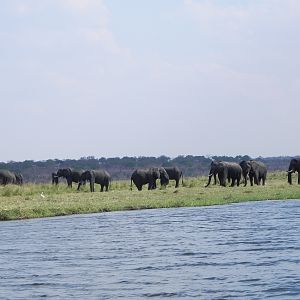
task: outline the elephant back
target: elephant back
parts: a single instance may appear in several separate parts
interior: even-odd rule
[[[169,177],[169,179],[176,179],[180,177],[182,173],[178,167],[164,167],[164,168],[166,171]]]
[[[65,177],[65,178],[72,175],[72,169],[70,168],[60,168],[62,169],[58,169],[57,174],[58,177]]]
[[[233,172],[236,172],[241,174],[242,173],[242,169],[240,165],[238,163],[232,162],[226,162],[226,165],[228,169],[229,170]]]

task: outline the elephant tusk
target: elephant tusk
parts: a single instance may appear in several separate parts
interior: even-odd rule
[[[289,171],[286,172],[288,173],[293,173],[294,171],[293,170],[289,170]]]
[[[214,175],[212,173],[207,176],[210,177]]]

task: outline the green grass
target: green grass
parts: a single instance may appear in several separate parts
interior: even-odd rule
[[[94,186],[96,190],[93,194],[89,192],[88,185],[82,188],[80,192],[76,191],[77,184],[71,189],[67,188],[62,182],[59,186],[53,186],[50,184],[26,184],[22,186],[9,185],[9,186],[0,187],[0,220],[10,220],[56,216],[64,215],[113,211],[158,208],[164,208],[188,206],[200,206],[217,205],[240,202],[273,199],[271,200],[284,199],[300,199],[300,186],[297,185],[294,177],[294,184],[290,186],[287,182],[286,172],[269,173],[266,186],[252,186],[243,187],[243,183],[240,187],[222,187],[212,185],[205,189],[204,187],[207,181],[207,177],[189,178],[185,179],[184,185],[177,189],[174,188],[174,181],[166,189],[162,188],[148,192],[146,185],[140,193],[135,187],[130,191],[130,182],[125,180],[119,181],[113,181],[110,191],[101,193],[99,185]],[[41,197],[42,191],[45,198]]]

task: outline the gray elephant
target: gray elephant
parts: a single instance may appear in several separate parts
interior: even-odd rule
[[[81,175],[78,186],[77,190],[79,190],[81,185],[87,181],[91,182],[90,183],[90,191],[93,192],[95,191],[94,185],[95,183],[100,184],[101,188],[101,192],[103,192],[105,186],[105,190],[107,191],[111,181],[111,177],[109,173],[107,171],[103,170],[88,170],[84,172]]]
[[[210,185],[211,181],[211,178],[213,175],[214,179],[214,185],[218,184],[217,183],[217,178],[219,167],[219,165],[220,161],[213,161],[212,160],[211,165],[209,176],[209,180],[206,186],[206,187]]]
[[[181,170],[177,167],[164,167],[164,168],[167,173],[169,177],[169,180],[175,180],[175,188],[178,188],[179,186],[179,182],[181,177],[182,179],[182,186],[183,184],[183,174]],[[163,184],[162,180],[161,179],[161,184]]]
[[[255,184],[260,185],[262,181],[262,185],[265,185],[266,178],[267,172],[267,168],[265,164],[261,162],[253,160],[247,161],[244,160],[240,162],[240,166],[241,166],[244,179],[244,186],[248,185],[247,184],[247,179],[249,175],[249,177],[251,186],[253,186],[253,180]]]
[[[11,171],[2,169],[1,171],[0,169],[0,184],[3,185],[12,184],[16,184],[20,185],[23,184],[23,176],[19,173],[15,173]]]
[[[294,158],[292,159],[291,159],[289,167],[287,172],[288,174],[288,183],[291,184],[292,184],[292,173],[298,172],[298,184],[300,184],[300,158]]]
[[[209,178],[208,182],[206,186],[207,187],[210,185],[212,176],[216,177],[217,174],[221,186],[226,186],[226,180],[231,181],[231,186],[233,187],[236,183],[238,187],[240,182],[242,171],[242,169],[239,164],[231,162],[226,162],[222,161],[218,162],[214,161],[211,164],[211,170],[210,168]]]
[[[64,177],[67,181],[68,187],[72,187],[72,182],[78,183],[83,172],[83,171],[74,170],[70,168],[62,168],[64,169],[59,169],[56,174],[54,173],[52,173],[52,183],[58,184],[58,181],[59,177]]]
[[[21,185],[23,185],[23,177],[21,173],[15,173],[16,180],[16,184]]]
[[[209,175],[209,179],[207,185],[205,187],[209,186],[210,185],[212,176],[214,177],[214,185],[218,184],[217,183],[217,176],[218,174],[220,161],[212,161],[211,164],[211,166]]]
[[[160,168],[154,167],[146,169],[136,169],[133,173],[131,177],[131,190],[132,188],[132,181],[140,192],[141,191],[143,185],[148,184],[148,190],[152,190],[156,188],[156,180],[159,179],[161,180],[161,184],[164,185],[168,185],[169,181],[169,177],[165,169],[161,167]]]

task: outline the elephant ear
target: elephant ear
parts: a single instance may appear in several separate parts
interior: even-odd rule
[[[95,173],[92,169],[91,171],[88,171],[88,175],[90,178],[91,182],[95,182]]]
[[[66,168],[66,173],[69,177],[72,173],[72,172],[71,168]]]

